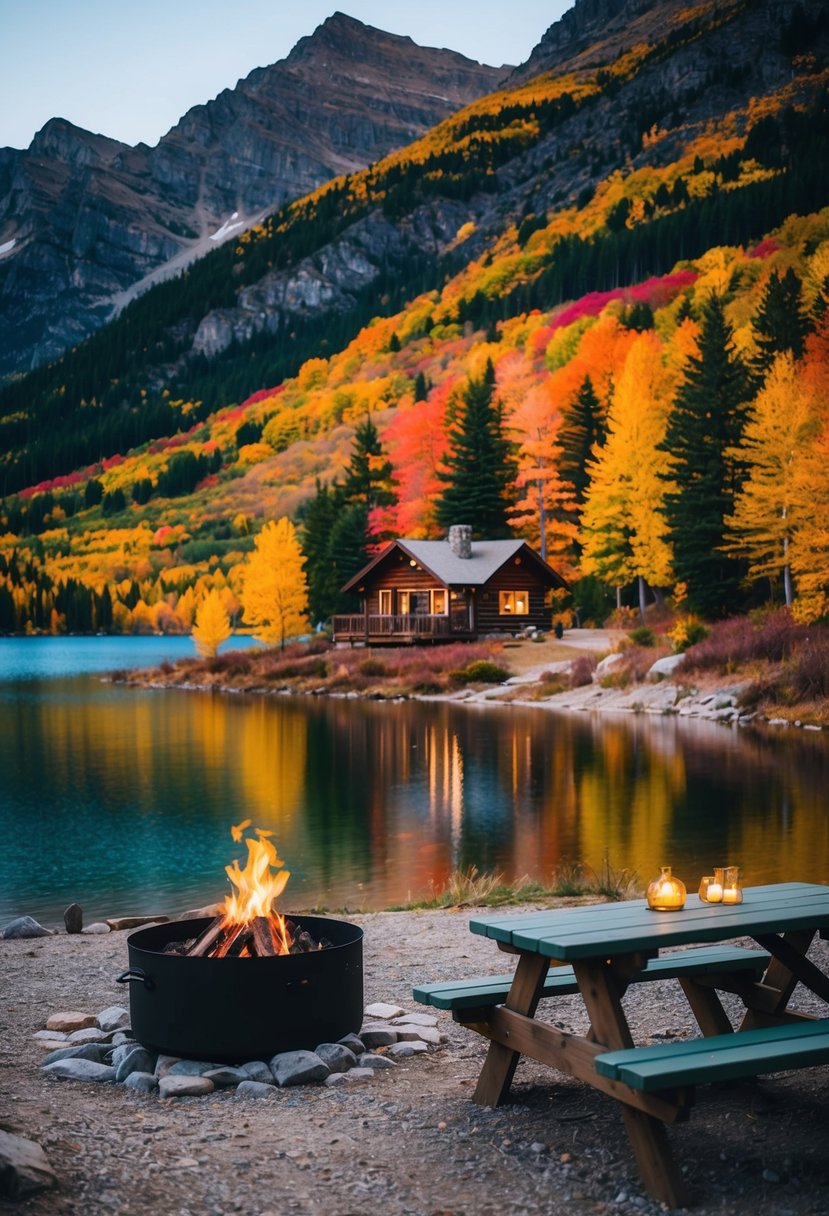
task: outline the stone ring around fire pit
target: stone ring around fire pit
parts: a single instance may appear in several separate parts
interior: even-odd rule
[[[334,1042],[360,1029],[363,1013],[362,929],[351,923],[327,917],[292,916],[298,930],[325,944],[324,948],[296,954],[283,954],[249,957],[203,957],[169,952],[172,944],[182,939],[198,939],[212,924],[208,918],[155,925],[133,933],[127,938],[129,966],[117,982],[130,984],[130,1011],[133,1034],[144,1047],[157,1053],[231,1064],[297,1049],[311,1049],[321,1042]]]

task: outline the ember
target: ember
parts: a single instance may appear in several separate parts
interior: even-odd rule
[[[248,860],[243,870],[236,859],[225,870],[235,891],[226,898],[223,911],[196,937],[183,941],[168,943],[162,952],[181,956],[216,958],[227,957],[261,957],[312,952],[331,945],[326,939],[316,940],[305,930],[276,912],[272,904],[283,891],[290,876],[270,839],[272,831],[256,828],[255,838],[247,837]],[[238,844],[251,823],[249,819],[231,828],[233,838]]]

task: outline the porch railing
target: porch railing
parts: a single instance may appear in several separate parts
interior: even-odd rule
[[[333,619],[334,639],[399,637],[404,638],[430,638],[447,636],[453,633],[469,633],[469,627],[467,621],[450,623],[450,618],[445,615],[407,614],[370,614],[367,619],[363,614],[337,615]]]

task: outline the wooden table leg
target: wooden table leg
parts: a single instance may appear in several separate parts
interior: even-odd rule
[[[672,1207],[683,1207],[687,1200],[686,1189],[673,1157],[664,1123],[653,1116],[620,1102],[628,1137],[644,1184],[650,1196]],[[594,962],[575,963],[574,969],[596,1041],[612,1050],[633,1047],[633,1041],[614,978],[609,967]]]
[[[798,930],[788,932],[779,939],[772,935],[757,937],[758,941],[774,955],[757,989],[759,999],[757,1012],[749,1006],[744,1016],[740,1028],[744,1030],[768,1024],[768,1016],[773,1017],[784,1012],[798,981],[790,966],[779,957],[774,956],[776,950],[791,961],[791,955],[805,957],[817,930]]]
[[[521,1053],[491,1040],[485,1061],[472,1100],[481,1105],[495,1107],[506,1101]],[[529,1017],[534,1017],[549,967],[549,961],[539,955],[521,954],[510,989],[505,1002],[506,1007]]]

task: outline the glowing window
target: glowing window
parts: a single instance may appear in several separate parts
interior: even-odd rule
[[[392,611],[392,591],[389,589],[381,589],[379,592],[379,606],[378,610],[380,615],[391,615]]]
[[[445,615],[447,610],[447,594],[445,589],[431,589],[431,615]]]
[[[529,614],[529,595],[527,591],[499,591],[499,614],[512,616],[525,615]]]

